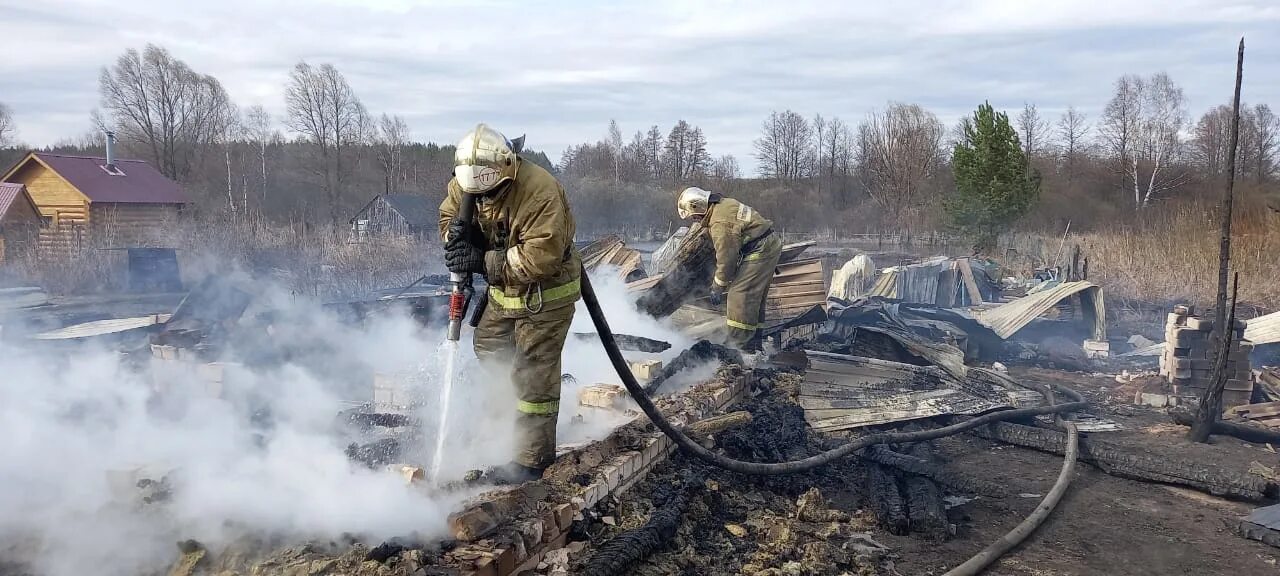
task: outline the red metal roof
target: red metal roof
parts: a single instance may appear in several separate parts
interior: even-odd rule
[[[4,217],[12,205],[17,201],[30,202],[30,199],[25,198],[24,185],[13,183],[6,183],[0,182],[0,220]]]
[[[33,154],[96,203],[140,203],[185,204],[187,200],[178,183],[166,177],[145,161],[117,159],[115,165],[123,175],[114,175],[105,170],[106,158],[63,155],[50,153],[38,152]]]

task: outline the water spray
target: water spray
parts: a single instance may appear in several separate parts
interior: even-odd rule
[[[444,353],[445,359],[445,369],[439,405],[440,406],[435,448],[429,470],[428,481],[434,483],[438,477],[440,467],[443,457],[448,426],[448,418],[457,357],[462,324],[474,291],[471,274],[450,272],[451,290],[448,315],[449,321]],[[456,220],[467,226],[473,225],[474,216],[477,199],[475,195],[463,194]]]

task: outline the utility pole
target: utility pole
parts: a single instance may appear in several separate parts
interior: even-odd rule
[[[1216,354],[1211,382],[1201,398],[1189,437],[1194,442],[1207,443],[1214,425],[1217,421],[1221,412],[1221,399],[1227,378],[1227,363],[1234,326],[1234,313],[1227,315],[1227,294],[1231,247],[1231,229],[1233,205],[1233,189],[1236,170],[1236,160],[1239,137],[1240,101],[1244,52],[1244,38],[1240,39],[1238,51],[1229,146],[1227,162],[1227,181],[1220,209],[1221,215],[1220,248],[1217,292],[1215,306],[1214,333]],[[1234,309],[1234,297],[1231,304]]]

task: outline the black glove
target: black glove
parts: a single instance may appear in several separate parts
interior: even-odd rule
[[[707,299],[714,306],[719,306],[724,302],[725,288],[720,286],[717,284],[713,284]]]
[[[448,240],[445,245],[445,259],[448,270],[452,273],[464,274],[471,273],[485,273],[484,254],[487,248],[487,244],[481,231],[475,225],[469,225],[461,220],[455,219],[450,224],[448,231]]]

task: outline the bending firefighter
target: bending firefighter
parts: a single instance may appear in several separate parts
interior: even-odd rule
[[[710,235],[716,255],[716,268],[711,289],[711,302],[717,306],[724,301],[729,344],[751,352],[760,349],[759,331],[764,321],[767,292],[780,256],[782,244],[780,238],[772,233],[771,223],[752,208],[738,201],[695,187],[688,187],[680,194],[677,205],[679,217],[701,222]]]
[[[450,272],[484,274],[488,283],[488,302],[474,332],[474,350],[486,369],[509,365],[518,396],[518,452],[514,461],[491,472],[494,481],[517,483],[538,477],[554,461],[561,378],[561,354],[580,293],[580,260],[572,244],[576,228],[563,188],[547,170],[522,160],[506,137],[483,123],[461,139],[456,150],[454,175],[440,209],[439,224]],[[465,195],[476,196],[475,224],[455,219]]]

